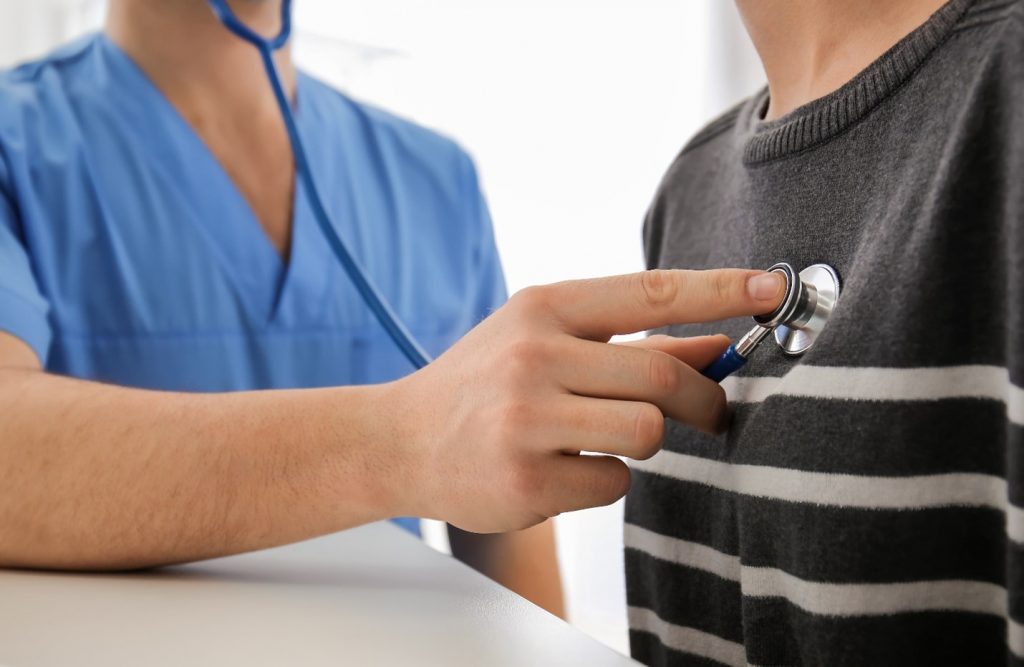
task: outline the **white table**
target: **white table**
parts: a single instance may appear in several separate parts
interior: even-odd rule
[[[286,547],[139,574],[92,575],[0,570],[0,666],[17,667],[44,665],[232,665],[284,667],[294,665],[583,665],[590,667],[633,665],[631,661],[448,557],[434,551],[390,524],[376,524]]]

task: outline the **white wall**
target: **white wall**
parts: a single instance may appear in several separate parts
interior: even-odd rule
[[[713,0],[297,0],[297,58],[304,67],[358,97],[407,116],[454,137],[475,156],[494,216],[498,242],[511,290],[537,283],[642,269],[640,222],[662,173],[684,142],[703,122],[758,86],[763,77],[730,2]],[[572,622],[622,651],[626,647],[620,505],[558,518],[560,552]],[[102,0],[0,0],[0,64],[41,52],[70,35],[97,24]]]

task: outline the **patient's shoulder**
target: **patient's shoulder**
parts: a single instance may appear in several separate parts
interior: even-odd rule
[[[693,183],[699,180],[703,185],[708,176],[716,174],[724,164],[734,162],[744,142],[744,126],[749,124],[746,120],[767,97],[766,89],[741,101],[705,125],[681,149],[667,169],[655,194],[655,204],[666,198],[678,198]]]
[[[766,89],[741,101],[709,122],[694,135],[683,147],[668,167],[659,188],[658,195],[662,194],[667,185],[686,181],[686,173],[706,171],[713,164],[729,156],[742,145],[743,123],[767,95]]]
[[[724,134],[735,127],[743,111],[756,97],[760,97],[760,93],[752,98],[744,99],[708,123],[691,138],[684,146],[679,155],[683,155],[710,141]]]
[[[1024,0],[980,0],[968,10],[955,30],[956,35],[966,44],[969,50],[983,54],[982,58],[967,59],[981,64],[982,70],[989,78],[999,79],[1004,85],[1019,88],[1024,82]]]

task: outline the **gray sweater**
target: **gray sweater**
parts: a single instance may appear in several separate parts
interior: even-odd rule
[[[954,0],[841,89],[774,122],[761,121],[768,95],[761,93],[710,124],[692,140],[672,165],[650,210],[644,231],[649,265],[662,268],[763,267],[785,260],[799,268],[822,261],[838,269],[844,288],[833,318],[813,349],[799,359],[788,357],[769,339],[740,374],[724,382],[735,409],[735,422],[727,436],[712,438],[670,421],[663,453],[634,466],[634,484],[627,500],[625,539],[631,643],[635,657],[651,664],[859,665],[1024,664],[1024,0]],[[746,320],[667,329],[677,337],[721,330],[735,338],[751,325]]]

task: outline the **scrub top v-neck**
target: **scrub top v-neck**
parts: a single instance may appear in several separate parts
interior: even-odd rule
[[[201,139],[126,54],[104,36],[95,34],[38,61],[0,75],[0,327],[28,343],[51,372],[132,386],[186,391],[220,391],[374,383],[397,378],[413,370],[374,320],[326,246],[300,188],[296,188],[290,261],[284,261],[272,246],[245,199]],[[352,100],[312,78],[300,74],[296,94],[298,125],[333,222],[416,337],[434,354],[441,352],[504,300],[505,290],[487,211],[471,160],[454,143],[418,126]]]

